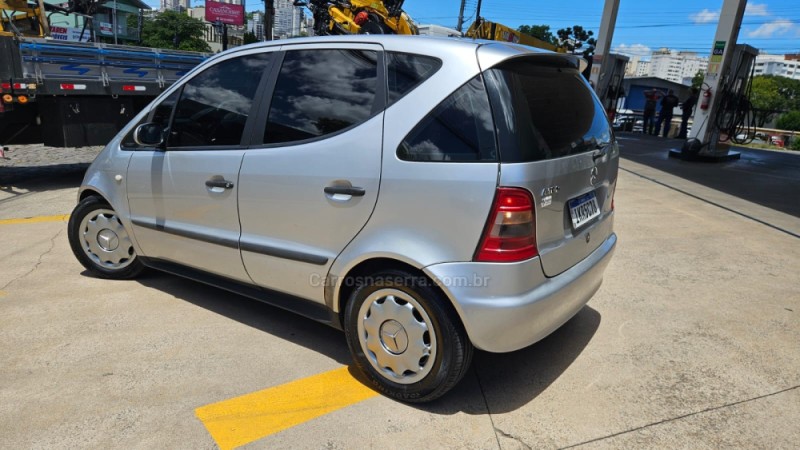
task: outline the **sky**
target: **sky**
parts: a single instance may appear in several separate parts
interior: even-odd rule
[[[707,55],[711,49],[723,0],[621,0],[612,45],[613,51],[643,56],[664,47],[676,50],[693,51]],[[598,33],[604,0],[482,0],[481,17],[515,28],[521,25],[549,25],[552,31],[577,24]],[[738,43],[745,43],[771,54],[800,53],[800,0],[749,0],[739,36]],[[457,22],[460,0],[406,0],[404,8],[417,23],[432,23],[454,27]],[[470,18],[468,24],[474,20],[477,0],[466,0],[465,16]]]
[[[707,55],[711,49],[723,0],[621,0],[611,51],[633,55],[648,56],[651,51],[666,47],[674,50],[693,51]],[[569,26],[580,25],[597,33],[605,0],[483,0],[481,14],[486,19],[515,28],[521,25],[549,25],[553,31]],[[800,0],[749,0],[738,42],[745,43],[771,54],[800,53]],[[455,28],[461,0],[405,0],[404,8],[418,24],[436,24]],[[478,0],[466,0],[464,29],[474,20]],[[247,11],[264,10],[264,1],[244,0]],[[158,0],[145,0],[150,6],[158,7]],[[201,6],[204,0],[192,0],[192,6]]]

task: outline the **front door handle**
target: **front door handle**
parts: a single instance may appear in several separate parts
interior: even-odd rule
[[[360,187],[342,186],[328,186],[323,189],[326,194],[333,195],[339,194],[342,195],[347,195],[355,197],[361,197],[365,195],[365,189]]]
[[[222,179],[210,179],[205,182],[206,186],[210,188],[217,188],[230,189],[234,187],[234,183],[230,181]]]

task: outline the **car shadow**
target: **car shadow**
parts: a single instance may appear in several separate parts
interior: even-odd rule
[[[169,274],[152,271],[148,271],[136,280],[143,286],[163,292],[172,296],[276,337],[302,346],[322,354],[344,365],[348,365],[352,363],[343,332],[329,326],[271,305],[221,289]],[[92,275],[84,271],[87,276]]]
[[[410,405],[431,414],[450,415],[461,412],[474,415],[493,414],[513,411],[535,399],[563,374],[587,346],[599,327],[601,315],[594,309],[587,305],[576,316],[543,340],[529,347],[515,352],[500,354],[476,351],[471,368],[462,381],[451,391],[441,398],[430,403]],[[136,280],[143,286],[160,291],[235,321],[322,354],[348,367],[352,376],[367,387],[372,386],[353,364],[342,332],[333,328],[296,314],[240,295],[168,274],[149,271]],[[82,275],[91,276],[90,272],[84,271]]]
[[[0,190],[12,193],[19,191],[26,191],[39,192],[69,188],[80,186],[89,163],[76,163],[72,164],[66,164],[43,166],[24,166],[6,167],[0,166]]]
[[[601,321],[601,316],[599,312],[587,305],[570,320],[543,340],[523,349],[509,353],[493,353],[478,351],[474,354],[472,372],[467,374],[459,385],[440,399],[428,404],[417,405],[419,409],[436,414],[454,414],[460,412],[477,415],[502,413],[514,411],[536,399],[540,395],[567,370],[587,346],[598,329]]]

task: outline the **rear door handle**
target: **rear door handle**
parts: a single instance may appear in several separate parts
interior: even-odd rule
[[[596,153],[593,154],[592,157],[594,161],[601,158],[605,156],[608,152],[609,145],[607,144],[602,146],[598,145],[596,149]]]
[[[349,195],[355,197],[361,197],[365,195],[365,189],[360,187],[338,186],[328,186],[323,189],[326,194],[333,195],[339,194],[342,195]]]
[[[210,179],[205,182],[206,186],[210,188],[217,188],[230,189],[234,187],[234,183],[230,181],[222,179]]]

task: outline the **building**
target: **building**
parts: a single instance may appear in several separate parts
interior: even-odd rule
[[[684,52],[680,51],[676,52],[669,49],[664,48],[652,53],[650,60],[650,64],[648,76],[655,77],[671,81],[677,83],[683,83],[686,78],[691,79],[699,71],[706,72],[708,65],[708,59],[704,57],[700,57],[696,52]]]
[[[649,76],[650,72],[651,61],[647,60],[639,60],[636,67],[634,77],[644,77]]]
[[[686,99],[690,95],[691,87],[678,83],[673,82],[657,77],[636,77],[632,78],[626,78],[623,82],[623,91],[626,95],[621,109],[628,109],[637,113],[643,111],[645,104],[645,99],[644,92],[655,89],[665,94],[671,89],[680,100]],[[679,118],[681,114],[681,107],[676,107],[674,113]],[[661,108],[659,104],[657,111]]]
[[[800,80],[800,54],[777,55],[761,54],[755,58],[755,75],[775,75]]]
[[[216,28],[215,24],[205,21],[205,7],[188,8],[187,15],[204,21],[205,25],[205,30],[204,39],[208,44],[212,52],[216,53],[222,51],[222,39],[221,30]],[[243,44],[243,34],[246,27],[229,25],[227,26],[228,34],[228,49]],[[226,3],[239,4],[238,2],[224,2]]]
[[[302,35],[302,31],[305,21],[305,16],[302,7],[298,6],[294,6],[294,0],[275,0],[275,15],[273,32],[273,36],[279,39],[283,39]]]
[[[142,13],[151,10],[150,6],[140,0],[117,0],[102,3],[91,18],[92,20],[87,24],[86,16],[79,14],[51,14],[49,18],[51,29],[51,37],[58,40],[77,41],[87,41],[93,39],[99,42],[126,44],[136,43],[139,39],[139,31],[136,25],[128,27],[129,23],[137,22],[128,18],[137,18]],[[45,3],[61,4],[52,0]]]
[[[635,55],[625,55],[629,56],[629,60],[626,65],[625,72],[625,77],[633,77],[637,76],[637,71],[639,64],[641,60],[641,56]]]
[[[159,11],[176,10],[180,10],[181,4],[181,0],[160,0],[160,4]],[[185,2],[188,3],[188,0]]]
[[[264,27],[265,21],[264,22],[265,14],[259,11],[257,11],[252,13],[252,18],[248,19],[246,27],[248,32],[253,33],[258,41],[264,41],[265,31]]]
[[[451,36],[462,36],[462,33],[455,29],[433,24],[418,25],[419,35],[436,36],[442,36],[446,37]]]

